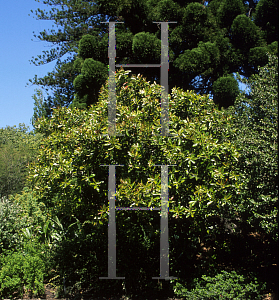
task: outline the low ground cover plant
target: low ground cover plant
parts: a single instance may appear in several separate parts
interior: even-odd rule
[[[5,298],[16,297],[23,297],[24,293],[30,296],[43,296],[45,291],[44,284],[44,280],[48,273],[47,266],[48,268],[48,258],[44,254],[46,250],[41,246],[40,248],[39,243],[29,242],[23,244],[23,249],[16,251],[9,250],[3,252],[0,256],[0,296]]]
[[[188,300],[205,300],[209,299],[214,300],[214,299],[219,300],[227,300],[231,299],[236,300],[244,300],[242,299],[251,300],[258,300],[262,299],[263,295],[263,291],[265,287],[265,284],[259,283],[256,278],[249,278],[245,276],[238,274],[235,271],[229,272],[223,270],[222,272],[212,277],[204,275],[200,278],[195,279],[192,284],[194,286],[192,289],[188,289],[178,282],[176,282],[174,288],[174,292],[176,296],[181,297]]]
[[[51,260],[49,256],[51,247],[58,234],[49,219],[43,203],[39,203],[32,192],[28,188],[24,188],[22,192],[9,197],[2,197],[0,203],[0,294],[0,298],[21,297],[25,294],[32,296],[42,296],[44,293],[44,282],[48,279],[51,268]]]

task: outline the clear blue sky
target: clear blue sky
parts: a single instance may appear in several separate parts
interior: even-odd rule
[[[35,74],[42,77],[54,69],[55,62],[50,63],[42,66],[35,66],[28,61],[42,53],[43,50],[49,49],[50,45],[46,42],[39,41],[33,37],[33,31],[37,34],[45,29],[50,29],[53,25],[52,21],[37,20],[35,15],[30,12],[30,9],[34,11],[39,8],[48,10],[49,6],[39,3],[34,0],[1,0],[0,19],[1,36],[0,49],[0,87],[1,91],[0,96],[0,128],[16,125],[23,123],[33,129],[30,119],[32,119],[34,103],[32,96],[35,92],[36,86],[26,86],[29,80],[34,78]]]
[[[33,31],[37,34],[44,29],[50,29],[53,25],[52,21],[48,21],[36,20],[36,16],[29,11],[31,10],[35,11],[37,8],[46,9],[49,7],[34,0],[1,0],[0,13],[0,29],[1,27],[0,56],[0,128],[16,125],[23,123],[33,129],[30,120],[33,114],[34,101],[32,97],[37,86],[26,86],[29,80],[34,78],[35,73],[40,77],[45,75],[55,67],[55,62],[46,65],[37,67],[28,61],[32,59],[32,55],[36,57],[49,47],[48,43],[36,40],[33,36]]]

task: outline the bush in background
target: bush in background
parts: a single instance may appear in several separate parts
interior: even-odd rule
[[[28,175],[28,171],[27,167],[30,162],[35,160],[38,147],[41,138],[40,134],[34,134],[34,132],[28,132],[28,128],[23,124],[19,124],[18,128],[15,126],[12,127],[8,126],[5,128],[0,128],[0,197],[14,195],[22,190],[26,182],[26,176]]]

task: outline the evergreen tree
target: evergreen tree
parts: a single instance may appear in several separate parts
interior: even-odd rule
[[[236,0],[188,1],[161,0],[157,1],[137,0],[139,1],[99,0],[94,2],[78,0],[47,0],[43,2],[53,7],[48,13],[38,9],[35,13],[40,20],[54,20],[58,30],[43,31],[37,36],[40,40],[49,42],[57,46],[32,60],[37,66],[57,59],[57,65],[54,71],[43,78],[35,78],[30,81],[52,91],[54,95],[48,99],[49,106],[54,103],[60,106],[67,106],[72,103],[78,107],[85,107],[97,101],[97,96],[100,86],[105,83],[107,75],[108,55],[108,24],[102,23],[108,21],[120,21],[125,23],[116,25],[116,63],[160,63],[160,43],[161,31],[159,23],[154,25],[153,21],[177,21],[177,24],[169,24],[169,89],[175,86],[194,91],[201,94],[208,93],[212,94],[215,103],[226,108],[234,104],[234,99],[238,93],[232,74],[238,72],[247,78],[252,74],[257,73],[257,67],[267,63],[267,52],[277,53],[278,29],[277,20],[277,6],[275,0],[246,1]],[[140,73],[149,80],[159,80],[159,68],[132,68],[135,74]],[[222,81],[230,83],[225,90],[218,88]]]

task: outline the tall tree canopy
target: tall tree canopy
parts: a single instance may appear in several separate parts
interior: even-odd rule
[[[238,93],[238,87],[232,74],[238,72],[246,78],[257,72],[257,67],[267,63],[267,52],[277,53],[278,30],[277,17],[277,6],[275,0],[246,1],[236,0],[188,1],[163,0],[159,1],[146,0],[128,1],[112,0],[114,1],[99,0],[94,2],[78,0],[45,0],[44,4],[50,5],[51,9],[47,12],[39,9],[35,13],[39,20],[53,20],[57,26],[56,30],[44,30],[37,36],[39,40],[50,42],[54,47],[40,55],[32,60],[34,64],[39,65],[58,60],[54,71],[42,78],[35,77],[31,82],[52,90],[53,94],[48,100],[48,106],[67,106],[73,102],[75,93],[77,93],[76,102],[77,106],[80,101],[89,105],[97,101],[100,84],[104,84],[107,75],[108,55],[108,24],[102,23],[108,21],[120,21],[125,23],[116,25],[116,63],[160,63],[160,42],[161,32],[160,25],[154,24],[153,21],[177,21],[177,24],[169,24],[169,89],[175,86],[194,91],[201,94],[210,93],[214,96],[214,102],[224,107],[232,105]],[[159,80],[159,68],[134,68],[134,73],[141,73],[149,80]]]

